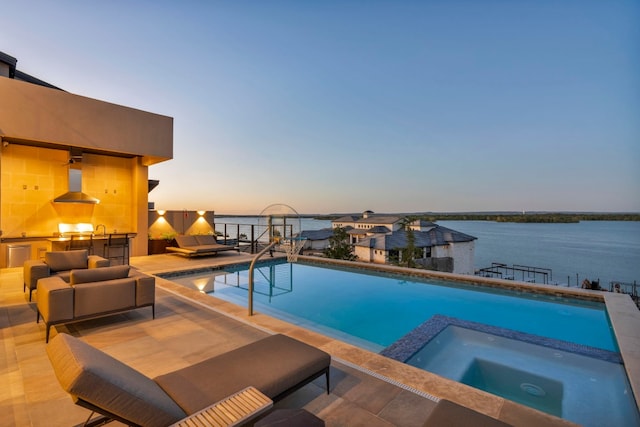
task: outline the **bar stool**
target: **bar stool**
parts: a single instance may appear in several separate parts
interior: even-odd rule
[[[115,259],[121,260],[121,263],[128,265],[129,263],[129,239],[128,234],[109,234],[107,242],[104,246],[104,257],[110,260]]]
[[[91,236],[85,237],[81,236],[71,235],[71,236],[67,250],[73,250],[86,249],[89,255],[93,255],[93,237]]]

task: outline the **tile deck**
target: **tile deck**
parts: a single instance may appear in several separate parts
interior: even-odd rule
[[[276,404],[275,408],[303,408],[323,419],[327,426],[421,426],[436,403],[430,396],[448,399],[517,426],[542,425],[569,426],[573,424],[498,397],[259,313],[248,317],[247,309],[206,295],[157,277],[156,318],[152,320],[150,307],[121,314],[52,328],[52,335],[63,332],[78,336],[150,377],[175,370],[256,340],[270,333],[283,333],[320,348],[332,355],[331,392],[326,394],[322,377]],[[45,325],[36,323],[35,303],[29,303],[22,290],[22,268],[0,269],[0,383],[0,426],[28,426],[75,425],[85,421],[88,411],[73,404],[69,396],[60,388],[45,353]],[[633,384],[640,375],[640,315],[629,308],[624,298],[611,293],[612,324],[624,338],[620,345],[625,363],[631,371]],[[249,254],[221,253],[214,257],[187,259],[174,255],[159,255],[131,258],[131,265],[150,274],[162,272],[250,261]]]

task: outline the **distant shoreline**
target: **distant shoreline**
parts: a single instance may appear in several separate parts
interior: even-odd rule
[[[640,221],[640,213],[590,213],[538,212],[524,213],[520,212],[460,213],[387,213],[378,215],[409,216],[427,221],[449,220],[462,221],[486,221],[503,222],[526,223],[577,223],[581,221]],[[362,214],[352,213],[354,214],[345,213],[343,214],[300,214],[300,218],[309,218],[319,220],[331,220],[350,215],[359,216]],[[236,217],[241,218],[260,216],[258,215],[232,215],[218,214],[215,216],[226,217]]]

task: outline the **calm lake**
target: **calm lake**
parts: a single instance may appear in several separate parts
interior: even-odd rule
[[[486,221],[438,221],[439,225],[477,237],[475,248],[475,269],[489,267],[493,261],[510,265],[515,264],[552,269],[552,280],[574,286],[585,278],[592,280],[600,279],[600,285],[608,289],[610,281],[630,282],[637,281],[640,285],[640,222],[622,221],[584,221],[573,224],[502,223]],[[259,224],[259,218],[216,217],[216,229],[220,232],[218,224]],[[302,230],[310,230],[331,227],[330,221],[308,219],[304,218],[300,222]],[[234,227],[228,230],[235,232]]]

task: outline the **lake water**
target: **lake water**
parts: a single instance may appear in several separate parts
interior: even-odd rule
[[[611,281],[632,282],[637,280],[640,285],[640,222],[622,221],[585,221],[570,224],[504,223],[485,221],[438,221],[439,225],[477,237],[475,244],[475,269],[489,267],[493,261],[510,265],[517,264],[552,269],[552,280],[574,286],[582,282],[584,278],[600,280],[601,286],[608,288]],[[215,224],[259,224],[260,220],[256,217],[216,217]],[[300,227],[304,230],[310,230],[331,227],[331,221],[302,218]],[[236,229],[229,227],[228,234],[233,235]]]
[[[583,221],[579,223],[563,224],[503,223],[484,221],[437,221],[441,225],[478,237],[475,248],[475,267],[480,268],[490,266],[492,262],[500,262],[511,265],[516,264],[548,268],[552,269],[554,280],[565,284],[569,278],[572,286],[576,285],[576,273],[580,284],[584,278],[600,279],[601,286],[608,288],[610,281],[632,282],[635,280],[640,281],[640,222],[620,221]]]

